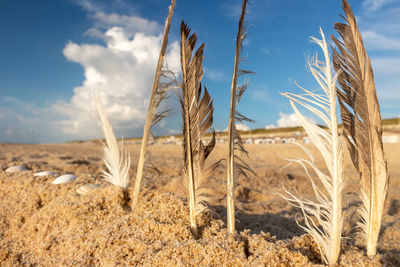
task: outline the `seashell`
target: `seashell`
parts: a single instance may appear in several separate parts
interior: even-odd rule
[[[38,172],[34,174],[34,177],[51,176],[52,176],[56,174],[56,172],[48,171],[40,171],[42,172]]]
[[[78,177],[73,174],[66,174],[62,175],[56,178],[52,183],[55,184],[59,184],[66,183],[72,181]]]
[[[76,190],[77,193],[83,195],[83,194],[87,194],[90,191],[96,188],[100,187],[100,185],[98,184],[87,184],[82,186],[77,189]]]
[[[16,173],[20,172],[25,171],[27,170],[25,166],[21,165],[19,166],[14,166],[10,167],[5,170],[8,173]]]

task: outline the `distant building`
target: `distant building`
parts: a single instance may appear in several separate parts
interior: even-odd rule
[[[177,138],[176,140],[175,136],[170,136],[170,137],[166,139],[163,143],[164,144],[177,144]]]
[[[295,143],[296,141],[296,139],[292,137],[287,139],[287,143]]]
[[[400,142],[400,136],[398,135],[386,135],[385,137],[385,134],[382,138],[383,143],[396,143]]]
[[[264,139],[258,138],[256,139],[254,139],[254,144],[264,144],[264,142],[265,144]]]
[[[248,138],[242,141],[244,142],[242,143],[247,144],[253,144],[253,139],[252,138]]]
[[[269,138],[263,140],[266,142],[264,143],[269,144],[273,144],[274,142],[274,140]]]

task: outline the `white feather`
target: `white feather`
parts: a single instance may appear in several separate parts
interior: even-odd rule
[[[327,263],[331,265],[336,264],[340,250],[340,244],[343,220],[343,216],[341,203],[342,199],[342,194],[345,182],[343,175],[343,161],[342,144],[338,134],[336,108],[336,75],[333,75],[328,48],[322,29],[320,29],[322,40],[311,37],[312,41],[319,45],[323,51],[325,62],[320,62],[316,56],[313,62],[308,63],[311,72],[321,88],[321,93],[310,91],[300,87],[304,92],[304,94],[298,95],[290,93],[285,93],[282,95],[288,97],[297,117],[306,131],[311,141],[318,149],[322,155],[329,174],[326,174],[319,170],[311,156],[310,160],[302,159],[295,159],[290,161],[299,163],[305,170],[310,180],[316,201],[296,196],[286,190],[288,197],[284,198],[291,204],[301,209],[305,220],[305,225],[301,227],[313,237],[319,246],[322,259]],[[322,128],[304,117],[296,107],[296,103],[304,107],[320,118],[324,123],[327,129]],[[308,166],[316,173],[317,177],[324,187],[324,190],[320,189],[314,181],[308,169]]]
[[[113,184],[122,188],[127,189],[129,182],[129,177],[130,157],[128,152],[124,149],[122,144],[119,146],[114,134],[112,127],[104,108],[97,94],[94,95],[96,105],[100,119],[100,123],[105,136],[104,152],[103,161],[109,171],[102,170],[102,175],[105,180]]]

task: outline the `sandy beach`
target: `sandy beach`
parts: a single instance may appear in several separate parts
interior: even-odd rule
[[[302,223],[301,212],[282,199],[283,187],[293,192],[312,198],[312,190],[307,176],[301,167],[293,164],[283,168],[287,163],[286,158],[306,157],[298,146],[291,144],[274,144],[246,145],[250,156],[249,161],[257,176],[240,177],[235,191],[237,212],[237,237],[229,236],[226,229],[226,207],[224,195],[226,175],[225,165],[210,180],[207,185],[215,191],[216,202],[209,205],[209,209],[198,218],[201,235],[196,241],[190,231],[189,210],[183,185],[182,161],[182,147],[177,145],[154,145],[149,148],[151,161],[156,168],[146,168],[141,200],[138,208],[132,211],[120,189],[103,180],[100,175],[103,164],[101,158],[102,146],[94,142],[38,145],[0,144],[0,266],[125,266],[129,265],[160,266],[323,266],[317,246],[309,235],[300,228],[295,221]],[[345,158],[345,173],[349,180],[343,204],[346,211],[339,266],[400,266],[400,143],[385,144],[390,180],[377,255],[371,259],[366,256],[362,240],[358,235],[356,209],[360,202],[354,192],[359,189],[358,176],[346,153]],[[51,183],[57,176],[33,176],[39,171],[53,171],[60,175],[69,173],[78,176],[74,181],[56,185]],[[131,181],[129,191],[132,192],[140,145],[127,145],[132,161],[130,173]],[[207,163],[226,157],[227,146],[218,144]],[[322,159],[316,150],[311,145],[307,145],[315,157],[318,165],[324,170]],[[14,173],[4,172],[7,168],[16,165],[25,166],[27,170]],[[78,194],[77,189],[88,184],[92,185],[86,194]]]

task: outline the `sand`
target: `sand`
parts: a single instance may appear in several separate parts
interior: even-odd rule
[[[311,189],[304,171],[298,166],[292,165],[282,169],[287,163],[286,159],[305,155],[298,147],[290,144],[248,145],[251,164],[258,177],[241,178],[235,194],[237,199],[237,236],[228,236],[226,228],[226,207],[223,197],[225,185],[225,168],[220,169],[207,184],[216,191],[215,195],[220,201],[209,206],[209,210],[198,218],[201,235],[197,241],[192,237],[189,225],[189,210],[182,184],[182,151],[179,145],[155,145],[150,147],[152,163],[158,168],[146,168],[141,200],[138,208],[132,212],[121,190],[102,180],[100,176],[102,147],[97,144],[88,142],[72,144],[34,145],[0,144],[0,247],[0,266],[125,266],[129,265],[160,266],[323,266],[317,247],[310,236],[304,233],[295,221],[302,223],[300,211],[286,203],[278,193],[283,193],[282,185],[291,191],[296,190],[303,195],[311,197]],[[339,261],[339,266],[400,266],[400,144],[385,145],[391,179],[383,220],[377,255],[371,258],[366,257],[362,241],[357,233],[354,201],[358,201],[352,191],[359,189],[357,175],[346,154],[345,172],[350,181],[343,204],[346,208],[346,217]],[[45,170],[75,174],[78,178],[68,183],[57,185],[51,183],[57,176],[34,177],[34,173]],[[130,191],[133,186],[139,146],[128,145],[132,159]],[[217,145],[208,163],[226,156],[226,145]],[[93,184],[100,185],[82,196],[76,192],[80,186]],[[15,165],[24,165],[28,170],[16,173],[6,173],[4,169]],[[322,158],[315,153],[318,164],[322,167]],[[309,146],[313,153],[317,151]]]

